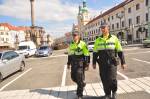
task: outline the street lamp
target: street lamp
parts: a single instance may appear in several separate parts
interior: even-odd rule
[[[134,33],[134,24],[132,24],[132,43],[133,45]]]
[[[149,38],[150,36],[150,1],[148,1],[148,28]]]
[[[117,18],[121,19],[120,20],[120,29],[121,33],[122,33],[122,31],[121,20],[124,16],[124,12],[119,13],[117,14]],[[121,40],[122,42],[123,35],[122,37],[123,34],[121,34]]]

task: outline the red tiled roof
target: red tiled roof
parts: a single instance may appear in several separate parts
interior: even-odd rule
[[[6,27],[10,30],[20,31],[23,30],[21,31],[30,30],[30,28],[28,27],[20,27],[22,26],[18,27],[14,26],[8,23],[0,23],[0,26],[2,26]]]
[[[91,20],[86,24],[89,24],[102,17],[103,17],[108,14],[118,9],[119,8],[120,8],[133,1],[135,0],[126,0],[124,1],[116,6],[115,6],[112,8],[108,10],[102,14]]]

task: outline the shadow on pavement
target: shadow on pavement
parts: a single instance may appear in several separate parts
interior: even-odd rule
[[[84,96],[84,99],[104,99],[104,97],[102,96]]]
[[[76,99],[76,90],[66,91],[58,91],[54,90],[42,89],[33,89],[35,90],[30,90],[31,93],[38,93],[44,95],[50,95],[57,98],[66,99],[66,98],[69,99]],[[101,96],[84,96],[84,99],[103,99],[103,97]]]

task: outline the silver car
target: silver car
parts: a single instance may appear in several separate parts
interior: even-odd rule
[[[24,71],[25,67],[25,63],[24,59],[25,59],[24,55],[16,53],[17,52],[11,51],[1,51],[0,54],[0,82],[5,78],[11,74],[15,72],[21,70],[19,71]]]
[[[53,52],[52,48],[48,47],[50,46],[42,45],[44,46],[40,46],[37,50],[35,54],[37,56],[47,56],[47,57],[51,55],[52,55],[52,50]]]

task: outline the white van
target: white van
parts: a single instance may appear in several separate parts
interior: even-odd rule
[[[36,49],[36,44],[35,46],[34,42],[30,41],[22,41],[24,42],[20,42],[18,48],[18,50],[16,52],[20,54],[24,54],[26,56],[24,57],[29,57],[35,55]]]

